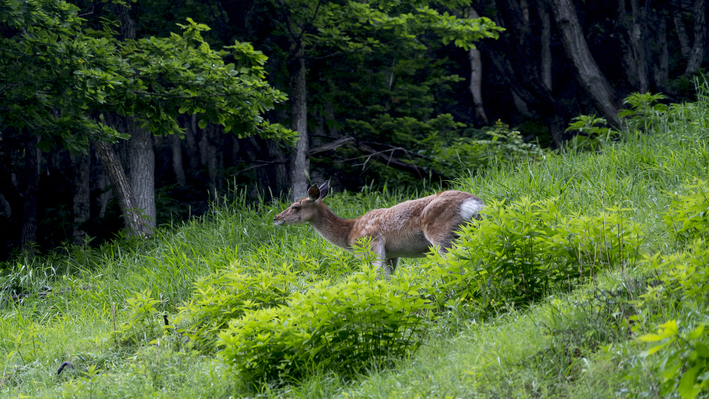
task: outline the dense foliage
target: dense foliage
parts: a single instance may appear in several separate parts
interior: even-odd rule
[[[489,174],[472,173],[458,182],[459,188],[477,193],[487,201],[486,218],[465,228],[450,255],[403,261],[391,281],[384,280],[368,265],[301,228],[273,228],[273,215],[285,206],[281,202],[250,204],[244,192],[234,193],[236,200],[227,207],[215,206],[209,215],[172,229],[158,230],[155,241],[117,242],[99,249],[68,246],[64,255],[5,263],[0,300],[0,346],[3,350],[1,391],[8,395],[104,397],[164,395],[195,396],[314,396],[410,396],[417,392],[428,397],[445,388],[455,395],[580,397],[655,396],[702,397],[706,370],[707,321],[705,219],[707,203],[706,104],[698,101],[648,116],[649,132],[619,131],[622,141],[602,144],[594,151],[536,155],[490,166]],[[327,203],[345,218],[424,194],[388,189],[337,193]],[[74,366],[48,378],[47,369],[57,369],[66,360]]]
[[[7,171],[0,179],[0,260],[20,251],[49,250],[69,241],[98,244],[113,237],[127,221],[128,208],[151,230],[157,225],[204,213],[210,201],[220,201],[234,185],[247,188],[250,200],[287,196],[303,189],[306,180],[329,180],[338,189],[356,190],[372,182],[422,187],[426,181],[452,181],[463,171],[482,171],[502,157],[518,157],[545,147],[585,149],[618,139],[620,99],[626,97],[630,109],[642,102],[649,106],[638,114],[620,112],[624,124],[641,123],[646,114],[694,96],[693,80],[706,64],[706,8],[703,0],[674,0],[666,2],[585,2],[489,0],[431,0],[401,3],[387,1],[241,0],[204,0],[120,2],[7,0],[0,2],[0,135],[0,166]],[[110,141],[138,203],[118,208],[125,194],[97,161],[98,145]],[[578,18],[579,28],[572,42],[587,43],[586,68],[573,61],[582,55],[568,45],[561,10]],[[591,86],[605,80],[611,89],[602,108]],[[588,84],[583,72],[597,64],[599,75]],[[568,130],[567,124],[580,114],[597,115],[580,119]],[[157,137],[139,134],[141,124]],[[289,147],[300,136],[302,147]]]
[[[285,99],[285,95],[267,85],[263,67],[266,57],[247,43],[237,43],[219,51],[212,50],[200,33],[210,28],[189,19],[181,26],[182,34],[173,33],[167,38],[152,37],[128,42],[121,42],[112,37],[110,27],[100,32],[85,28],[78,7],[66,2],[42,1],[2,2],[0,18],[6,25],[2,39],[2,70],[4,78],[2,94],[3,137],[10,137],[14,134],[39,134],[42,138],[36,146],[46,151],[58,145],[75,153],[87,150],[89,141],[113,141],[130,138],[124,132],[120,133],[104,121],[104,113],[115,112],[121,115],[133,115],[156,135],[182,134],[176,119],[180,113],[204,115],[198,124],[204,128],[208,122],[224,125],[227,132],[233,128],[242,136],[258,130],[268,137],[276,137],[285,132],[269,126],[260,115]],[[223,59],[228,50],[236,63],[225,63]]]

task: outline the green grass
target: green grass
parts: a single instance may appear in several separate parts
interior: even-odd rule
[[[196,279],[231,266],[249,271],[280,270],[285,264],[303,272],[303,281],[293,281],[293,290],[306,291],[311,281],[326,279],[340,281],[362,265],[355,257],[323,241],[313,230],[302,226],[277,228],[271,220],[286,204],[277,202],[249,205],[238,191],[228,201],[228,205],[216,207],[206,216],[183,224],[163,228],[149,242],[118,242],[95,249],[74,247],[33,260],[19,259],[0,265],[0,397],[225,397],[232,396],[299,397],[464,398],[553,397],[658,397],[658,377],[651,360],[638,355],[648,346],[637,341],[636,336],[656,330],[658,324],[684,315],[682,306],[639,307],[638,298],[647,292],[647,272],[634,263],[602,274],[571,292],[557,292],[526,309],[503,309],[495,316],[481,320],[463,308],[451,310],[432,324],[421,349],[392,368],[372,369],[352,379],[321,371],[308,378],[283,385],[248,386],[212,353],[194,351],[176,334],[137,337],[132,343],[114,340],[114,331],[132,318],[127,299],[146,289],[159,301],[154,308],[172,319],[180,306],[192,297]],[[681,107],[682,118],[667,116],[656,120],[653,132],[646,134],[626,134],[623,141],[604,147],[598,152],[547,154],[544,160],[462,172],[454,187],[475,193],[484,200],[517,200],[525,196],[537,201],[556,197],[561,211],[593,215],[613,206],[628,208],[632,218],[644,227],[643,253],[670,252],[681,249],[662,217],[685,182],[708,178],[709,150],[706,143],[709,118],[706,103]],[[355,217],[367,211],[435,192],[439,187],[428,187],[419,192],[388,188],[334,194],[326,203],[342,217]],[[426,259],[403,259],[398,272],[416,274]],[[695,306],[698,320],[707,320],[706,303]],[[75,367],[57,376],[57,367],[66,360]],[[639,322],[628,321],[638,313],[644,317]],[[159,328],[162,316],[149,321]],[[12,300],[10,293],[23,295]]]

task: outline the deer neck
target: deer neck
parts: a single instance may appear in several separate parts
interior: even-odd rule
[[[323,203],[318,200],[317,207],[317,215],[309,223],[321,236],[329,242],[339,247],[350,250],[349,237],[354,225],[354,220],[344,219],[340,218]]]

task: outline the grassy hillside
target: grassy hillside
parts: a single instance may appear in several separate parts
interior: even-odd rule
[[[478,227],[483,233],[509,222],[512,229],[547,218],[538,209],[553,209],[552,228],[563,228],[565,222],[598,216],[603,232],[614,231],[608,218],[618,213],[621,227],[636,224],[641,244],[628,252],[630,240],[614,246],[596,239],[597,254],[586,252],[588,269],[550,286],[554,291],[512,302],[483,289],[463,291],[448,279],[451,265],[467,265],[461,256],[403,259],[391,284],[376,278],[361,260],[325,242],[306,226],[275,228],[271,219],[287,204],[267,202],[248,207],[238,194],[203,218],[159,231],[150,242],[119,242],[97,249],[70,247],[63,252],[30,261],[18,260],[1,266],[0,285],[0,395],[4,397],[216,397],[240,396],[307,397],[501,397],[692,397],[709,378],[705,350],[708,339],[701,326],[709,323],[705,234],[707,185],[695,179],[708,180],[709,103],[702,100],[638,119],[649,128],[647,133],[624,132],[621,139],[592,152],[567,152],[514,164],[501,164],[482,171],[462,171],[455,188],[472,192],[490,204],[489,224]],[[421,346],[409,356],[397,357],[392,353],[383,361],[365,364],[353,374],[338,370],[349,358],[323,358],[332,369],[306,364],[277,380],[246,379],[214,343],[225,325],[194,322],[208,312],[216,312],[207,320],[242,319],[281,309],[270,321],[292,317],[309,293],[330,293],[349,284],[357,289],[336,291],[342,295],[366,293],[368,287],[398,298],[430,304],[406,313],[420,318],[403,326]],[[356,217],[364,212],[435,192],[436,186],[419,193],[389,188],[335,194],[325,202],[342,217]],[[533,234],[519,241],[545,244],[523,247],[521,253],[547,272],[552,261],[543,254],[559,243]],[[374,318],[356,321],[365,332],[375,331],[381,313],[366,313]],[[481,234],[472,228],[461,240],[462,248],[471,248]],[[482,272],[459,271],[465,278],[496,277]],[[610,263],[609,247],[629,253]],[[654,353],[642,353],[658,343],[672,343]],[[62,363],[69,361],[74,368],[56,372]],[[499,272],[523,265],[509,262]],[[580,227],[567,236],[584,236]],[[416,288],[402,295],[403,284]],[[362,303],[346,308],[351,312],[362,308]],[[485,260],[493,263],[495,254],[486,254]],[[270,340],[260,350],[276,347]],[[508,214],[519,208],[518,220]],[[262,341],[254,335],[245,344]],[[455,295],[441,294],[449,287]]]

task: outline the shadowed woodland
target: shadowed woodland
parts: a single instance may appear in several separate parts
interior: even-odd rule
[[[352,2],[312,0],[83,2],[60,3],[30,0],[0,2],[0,166],[0,259],[20,251],[48,250],[65,243],[100,243],[119,234],[146,236],[157,226],[206,213],[210,202],[220,202],[239,189],[252,201],[303,196],[309,183],[329,180],[335,191],[357,191],[365,185],[419,187],[425,182],[446,183],[463,173],[489,168],[510,152],[491,150],[501,143],[528,154],[547,148],[563,152],[584,129],[567,129],[577,115],[594,115],[617,129],[626,122],[618,115],[630,93],[664,93],[663,103],[694,99],[693,78],[702,73],[707,59],[706,0],[640,1],[519,0],[383,2]]]

